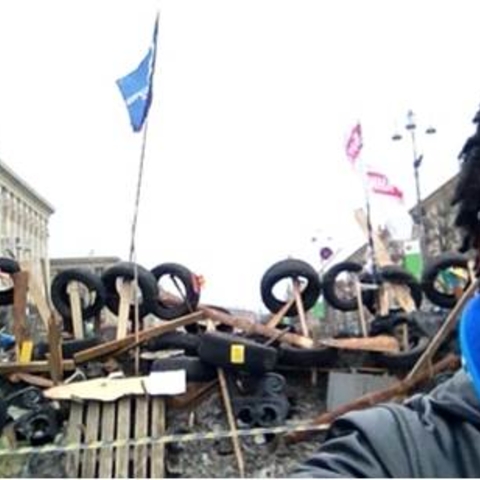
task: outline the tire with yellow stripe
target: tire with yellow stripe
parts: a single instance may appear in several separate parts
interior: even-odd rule
[[[199,357],[204,361],[214,366],[237,371],[244,371],[257,374],[272,371],[276,365],[277,359],[277,351],[276,349],[236,335],[223,332],[206,332],[201,336],[201,340],[199,348]]]

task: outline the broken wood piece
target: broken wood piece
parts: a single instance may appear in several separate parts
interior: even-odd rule
[[[269,328],[273,328],[277,327],[277,326],[286,315],[288,311],[294,304],[296,300],[294,296],[285,303],[285,304],[278,312],[273,315],[265,325],[265,326]]]
[[[142,331],[137,334],[133,333],[128,335],[122,339],[110,341],[74,354],[74,361],[79,364],[111,354],[117,354],[122,353],[152,338],[168,332],[176,330],[177,328],[195,323],[204,317],[203,312],[195,312],[185,316],[165,322],[161,324]],[[138,336],[138,341],[135,340]]]
[[[7,375],[13,373],[20,373],[24,372],[33,373],[50,373],[50,363],[47,361],[41,360],[43,361],[34,361],[24,364],[17,362],[0,362],[0,375]],[[72,371],[76,369],[75,361],[71,360],[63,360],[61,367],[63,371]]]
[[[461,363],[459,357],[453,354],[449,354],[443,359],[431,367],[409,379],[401,380],[384,389],[363,395],[351,402],[341,405],[332,411],[321,414],[312,419],[308,424],[313,426],[316,425],[329,424],[339,417],[351,411],[368,408],[382,402],[387,402],[396,397],[405,395],[422,382],[445,370],[455,370],[459,368]],[[313,433],[312,431],[298,431],[286,434],[284,438],[287,443],[295,443],[309,439]]]
[[[145,395],[144,380],[148,377],[130,377],[128,378],[98,378],[65,384],[53,387],[44,391],[44,396],[52,400],[73,400],[77,399],[86,400],[94,400],[104,402],[108,402],[116,400],[125,396],[138,395]]]
[[[29,275],[28,287],[28,291],[35,305],[44,324],[45,330],[48,331],[49,318],[53,314],[46,299],[39,282],[35,276],[33,271],[31,262],[22,262],[20,263],[22,271],[27,271]]]
[[[56,384],[60,383],[63,379],[63,375],[62,340],[59,327],[56,322],[53,314],[49,317],[48,330],[49,357],[48,361],[50,365],[51,378],[54,382]]]
[[[364,337],[368,337],[368,332],[367,327],[364,310],[361,288],[361,283],[357,276],[354,281],[355,285],[355,288],[357,304],[357,308],[359,313],[360,329],[361,332]]]
[[[300,289],[300,281],[295,277],[292,281],[293,285],[293,293],[297,310],[297,314],[300,322],[300,328],[303,336],[310,338],[308,327],[306,320],[304,307]]]
[[[67,286],[67,293],[69,297],[71,311],[74,339],[84,339],[84,331],[82,311],[81,304],[80,295],[79,282],[75,281],[71,281]]]
[[[267,338],[276,338],[280,335],[282,335],[282,341],[301,348],[310,348],[314,347],[315,343],[313,339],[300,335],[292,333],[283,333],[283,331],[275,328],[270,328],[259,323],[256,323],[247,318],[234,316],[216,310],[204,305],[199,305],[197,309],[213,320],[230,326],[234,328],[263,336]]]
[[[50,379],[37,375],[31,374],[27,372],[18,372],[12,374],[8,376],[9,381],[13,383],[23,382],[28,384],[42,388],[50,388],[54,386],[54,382]]]
[[[395,337],[387,335],[380,335],[373,337],[351,338],[329,339],[318,340],[320,344],[325,346],[342,349],[351,350],[377,351],[382,352],[399,352],[400,350],[398,341]]]
[[[245,465],[238,434],[235,416],[234,415],[224,371],[222,368],[217,368],[217,371],[223,403],[226,411],[230,431],[232,435],[232,441],[240,476],[240,478],[245,478]]]
[[[30,340],[30,334],[26,320],[27,295],[29,274],[25,271],[20,271],[12,274],[13,286],[13,326],[12,331],[15,338],[16,346],[16,359],[20,362],[25,363],[31,360],[31,351],[29,359],[24,353],[23,359],[21,355],[22,346],[24,342]]]
[[[134,294],[133,282],[126,280],[122,280],[118,288],[120,301],[119,299],[119,303],[118,318],[117,329],[117,333],[116,338],[119,339],[125,338],[127,334],[129,321],[130,307]]]

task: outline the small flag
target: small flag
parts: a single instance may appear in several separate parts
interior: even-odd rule
[[[116,81],[119,88],[124,99],[130,118],[131,125],[134,132],[140,131],[147,117],[153,94],[153,77],[155,65],[155,61],[157,41],[158,21],[158,15],[157,15],[154,28],[152,43],[147,53],[136,69]]]
[[[383,195],[389,196],[396,199],[401,202],[403,202],[404,193],[397,187],[391,184],[388,178],[385,174],[375,171],[367,171],[366,173],[369,187],[372,192]]]
[[[347,141],[346,146],[346,154],[348,158],[352,165],[355,165],[357,159],[359,155],[363,145],[362,140],[362,135],[361,126],[358,122],[353,128]]]

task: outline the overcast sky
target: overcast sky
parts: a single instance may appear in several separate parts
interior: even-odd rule
[[[364,134],[363,160],[378,165],[406,192],[408,206],[414,201],[412,153],[408,138],[395,144],[390,139],[396,127],[405,135],[406,111],[411,108],[417,114],[419,148],[426,155],[421,171],[422,196],[427,195],[458,171],[457,153],[473,130],[471,120],[480,101],[480,65],[478,58],[478,23],[480,7],[477,1],[233,0],[94,1],[90,0],[0,0],[0,158],[55,207],[50,230],[50,256],[117,255],[127,260],[142,136],[131,131],[127,113],[115,80],[135,68],[148,49],[156,10],[160,10],[159,43],[137,234],[137,260],[148,269],[165,262],[178,262],[207,278],[202,300],[226,306],[262,308],[259,289],[261,276],[270,265],[291,255],[301,257],[318,269],[318,247],[310,239],[321,229],[348,249],[359,245],[363,237],[353,217],[353,208],[362,205],[362,189],[343,152],[346,133],[360,119]],[[438,133],[428,138],[421,133],[432,123]]]

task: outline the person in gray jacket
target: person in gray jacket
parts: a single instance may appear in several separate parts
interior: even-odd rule
[[[319,451],[289,474],[293,478],[369,478],[412,478],[416,477],[445,478],[480,477],[480,403],[470,378],[465,371],[461,370],[428,394],[417,394],[403,404],[388,403],[360,411],[351,412],[341,417],[333,423],[325,441],[320,447]]]
[[[386,403],[365,410],[348,413],[333,423],[319,451],[292,472],[291,477],[329,478],[342,477],[373,477],[378,478],[393,477],[410,478],[417,477],[442,478],[480,477],[480,297],[478,293],[468,302],[462,312],[460,324],[460,346],[464,367],[453,376],[428,394],[417,394],[402,404]],[[459,156],[462,162],[451,204],[457,208],[454,226],[458,228],[463,240],[459,251],[472,251],[475,259],[475,274],[477,278],[480,272],[480,109],[473,119],[477,131],[466,142]]]

